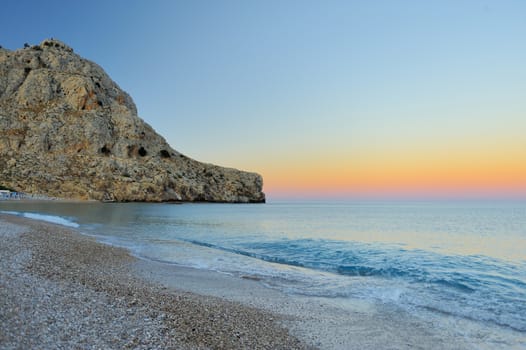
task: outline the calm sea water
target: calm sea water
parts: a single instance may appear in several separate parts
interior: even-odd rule
[[[72,226],[105,242],[126,247],[138,256],[149,259],[243,276],[257,277],[265,285],[291,294],[364,301],[383,307],[410,313],[419,318],[436,320],[437,324],[455,327],[467,323],[473,331],[463,337],[476,336],[478,343],[515,348],[526,348],[526,202],[280,202],[261,205],[195,204],[161,204],[39,203],[0,202],[0,209]]]

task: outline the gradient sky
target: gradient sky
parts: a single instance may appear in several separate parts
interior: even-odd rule
[[[21,48],[25,42],[35,44],[48,37],[59,38],[74,48],[77,53],[100,64],[115,81],[135,99],[140,116],[162,134],[174,148],[195,159],[262,173],[268,198],[297,197],[381,198],[506,197],[526,198],[526,1],[395,1],[189,1],[1,1],[0,45],[10,49]]]

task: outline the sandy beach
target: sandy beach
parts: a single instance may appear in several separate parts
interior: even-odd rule
[[[138,259],[130,256],[126,250],[97,243],[93,239],[56,225],[3,215],[0,219],[1,258],[0,263],[0,326],[0,349],[56,348],[153,349],[232,349],[236,348],[259,349],[302,349],[308,347],[291,335],[280,323],[280,317],[271,313],[212,296],[203,296],[166,287],[142,277],[137,270]],[[149,269],[142,263],[142,272]]]

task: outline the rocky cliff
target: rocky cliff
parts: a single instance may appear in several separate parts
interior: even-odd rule
[[[172,149],[163,138],[137,115],[137,109],[129,95],[120,89],[98,65],[75,54],[72,49],[60,41],[51,39],[34,46],[12,51],[0,48],[0,184],[21,191],[65,198],[125,201],[166,201],[263,202],[262,179],[260,175],[198,162]]]

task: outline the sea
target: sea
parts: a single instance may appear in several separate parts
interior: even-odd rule
[[[344,303],[370,303],[377,308],[409,314],[418,319],[427,320],[437,327],[450,327],[449,332],[478,348],[526,349],[526,201],[272,201],[266,204],[221,204],[199,203],[171,204],[121,203],[87,203],[0,201],[0,212],[48,221],[74,228],[105,243],[128,248],[136,257],[176,265],[208,270],[256,280],[264,286],[292,295],[338,300]]]

